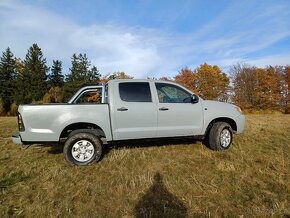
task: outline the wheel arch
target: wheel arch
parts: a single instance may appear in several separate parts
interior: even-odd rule
[[[227,117],[218,117],[220,118],[216,118],[211,121],[207,126],[205,133],[206,136],[208,132],[214,123],[219,122],[224,122],[229,124],[234,132],[238,131],[237,130],[237,122],[236,124],[235,120],[232,119]]]
[[[66,126],[62,131],[59,137],[59,141],[62,141],[63,138],[67,138],[70,133],[75,130],[82,129],[89,129],[94,130],[97,136],[101,138],[106,138],[105,132],[104,132],[102,128],[95,124],[87,122],[76,122],[78,123],[73,123]]]

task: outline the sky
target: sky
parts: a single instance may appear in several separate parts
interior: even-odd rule
[[[49,66],[51,66],[53,60],[58,59],[63,62],[63,73],[68,74],[73,53],[86,53],[92,64],[96,66],[103,75],[118,71],[122,71],[137,78],[172,76],[177,74],[180,69],[186,66],[193,69],[205,62],[212,65],[219,65],[226,73],[230,66],[237,63],[245,63],[261,67],[269,65],[290,65],[290,0],[198,0],[72,0],[0,0],[0,52],[10,47],[16,57],[23,59],[28,49],[33,43],[37,43],[41,48]]]

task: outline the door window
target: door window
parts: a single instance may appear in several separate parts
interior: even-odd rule
[[[120,97],[123,101],[132,102],[152,102],[150,87],[148,82],[122,82],[124,83],[119,83],[119,89]]]
[[[158,97],[160,103],[191,103],[191,94],[185,90],[177,86],[172,84],[160,83],[155,83],[156,89],[157,89]]]

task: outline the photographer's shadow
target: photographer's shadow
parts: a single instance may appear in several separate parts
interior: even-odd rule
[[[139,201],[135,207],[135,217],[138,218],[150,217],[154,218],[156,217],[160,218],[165,217],[178,217],[182,218],[187,216],[187,209],[183,202],[167,190],[163,182],[162,176],[157,172],[154,177],[154,180],[152,185],[145,194]]]

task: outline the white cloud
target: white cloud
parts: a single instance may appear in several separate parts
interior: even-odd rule
[[[262,5],[258,2],[246,1],[234,1],[229,4],[227,8],[211,21],[194,34],[196,41],[200,41],[200,50],[203,57],[205,51],[206,59],[212,60],[223,65],[233,64],[232,61],[239,60],[250,59],[255,57],[255,52],[259,52],[290,36],[290,24],[288,21],[290,17],[289,3],[281,4],[282,3],[267,5],[267,3]],[[256,10],[252,10],[254,6]]]
[[[0,47],[2,51],[9,46],[17,57],[24,58],[28,48],[34,43],[38,43],[51,65],[52,59],[61,59],[64,63],[64,73],[67,73],[70,65],[70,58],[73,53],[86,53],[92,63],[98,67],[102,74],[118,71],[123,71],[138,78],[144,78],[148,76],[174,76],[182,66],[195,67],[204,62],[215,64],[225,67],[238,62],[245,61],[249,63],[267,65],[289,64],[289,55],[274,54],[266,57],[261,54],[259,58],[255,58],[252,54],[267,48],[280,40],[290,36],[290,18],[289,7],[281,5],[274,7],[266,7],[259,10],[251,10],[251,2],[243,1],[232,3],[215,18],[198,31],[193,33],[176,34],[160,30],[144,28],[140,26],[131,27],[112,23],[95,23],[91,25],[81,25],[69,18],[35,6],[22,3],[18,1],[0,1]]]
[[[81,26],[65,18],[40,8],[25,5],[3,2],[0,5],[0,18],[6,22],[0,22],[0,35],[1,39],[0,44],[0,49],[3,50],[9,45],[17,57],[24,57],[27,50],[33,43],[38,43],[48,60],[57,59],[63,60],[65,65],[69,66],[70,58],[73,53],[86,53],[93,64],[97,66],[103,74],[120,70],[137,77],[145,77],[150,73],[158,69],[163,65],[165,61],[158,50],[156,43],[161,44],[164,40],[159,32],[154,30],[135,27],[131,28],[117,25],[118,24],[97,24],[89,26]]]
[[[247,60],[245,60],[243,61],[249,64],[252,65],[259,67],[264,67],[270,65],[274,66],[279,65],[281,66],[290,65],[290,53],[281,55],[276,55],[264,56],[264,57]]]

